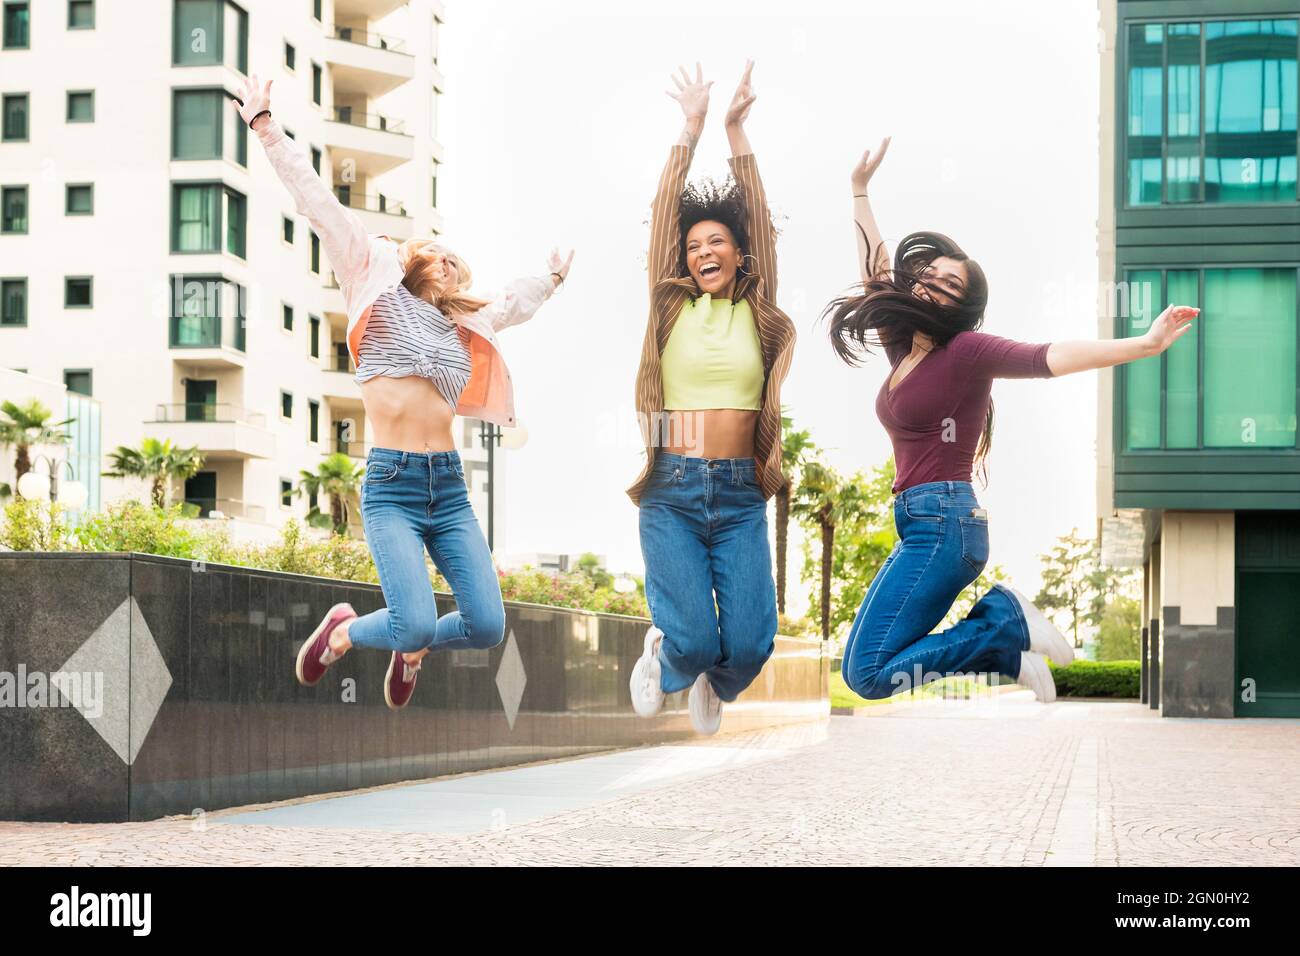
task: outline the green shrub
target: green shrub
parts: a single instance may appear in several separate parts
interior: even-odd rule
[[[1140,695],[1140,663],[1136,661],[1101,661],[1076,660],[1064,668],[1049,663],[1056,686],[1058,697],[1103,697],[1137,699]]]
[[[15,551],[64,551],[72,548],[71,532],[62,518],[64,508],[56,502],[16,497],[4,505],[4,522],[0,529],[0,546]]]

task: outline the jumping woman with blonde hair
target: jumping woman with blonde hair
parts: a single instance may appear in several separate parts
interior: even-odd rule
[[[409,702],[424,655],[433,649],[488,648],[499,644],[504,634],[504,607],[492,557],[468,498],[463,467],[450,430],[456,413],[505,426],[516,425],[510,377],[495,336],[501,329],[527,321],[567,276],[572,257],[551,252],[548,275],[515,279],[496,300],[470,294],[471,273],[464,261],[437,241],[417,239],[399,243],[387,237],[368,235],[359,218],[336,198],[269,112],[270,80],[261,86],[255,74],[245,81],[235,108],[258,136],[273,167],[320,238],[343,292],[348,318],[347,343],[376,445],[368,453],[361,493],[363,523],[387,606],[361,617],[347,603],[335,605],[298,652],[296,678],[308,687],[319,682],[328,668],[352,647],[380,649],[392,655],[383,692],[389,708],[399,709]],[[424,558],[425,549],[452,589],[458,610],[439,618]]]

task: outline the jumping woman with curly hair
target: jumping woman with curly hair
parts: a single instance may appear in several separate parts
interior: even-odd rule
[[[733,181],[686,186],[685,177],[708,110],[709,88],[698,65],[694,80],[683,68],[674,94],[686,117],[685,129],[672,149],[653,202],[649,253],[650,313],[636,384],[636,400],[647,449],[647,465],[627,493],[639,507],[640,540],[646,568],[645,589],[653,623],[630,679],[633,707],[643,717],[659,712],[666,694],[690,688],[689,711],[694,728],[707,735],[719,729],[723,702],[733,701],[756,677],[773,650],[778,623],[766,517],[767,501],[781,484],[780,386],[789,369],[795,338],[794,324],[775,304],[777,279],[774,231],[754,157],[743,124],[756,97],[749,82],[753,63],[748,64],[725,117]]]
[[[1141,338],[1031,344],[981,332],[989,288],[982,268],[948,237],[926,231],[902,238],[890,269],[890,258],[871,210],[867,186],[888,149],[887,138],[874,153],[867,151],[851,173],[862,291],[836,300],[826,310],[833,349],[846,364],[857,365],[870,346],[882,346],[891,367],[876,398],[876,413],[891,438],[896,466],[893,513],[899,540],[871,583],[853,622],[843,655],[842,674],[849,688],[866,699],[883,698],[948,675],[995,672],[1016,680],[1046,703],[1056,698],[1048,658],[1061,666],[1073,660],[1073,646],[1021,592],[995,583],[959,623],[933,634],[960,592],[979,576],[989,557],[988,519],[970,484],[975,462],[983,466],[991,445],[993,421],[991,390],[993,378],[1045,378],[1116,365],[1161,353],[1188,329],[1198,309],[1171,305]]]

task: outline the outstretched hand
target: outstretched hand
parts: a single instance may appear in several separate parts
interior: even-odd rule
[[[885,137],[873,154],[871,150],[865,151],[850,175],[854,193],[865,193],[870,180],[883,160],[890,142],[891,137]]]
[[[257,74],[251,74],[241,82],[237,95],[238,99],[232,100],[232,104],[240,114],[246,124],[264,110],[269,110],[270,102],[270,90],[273,80],[268,79],[264,84],[259,83]]]
[[[669,96],[678,101],[688,120],[694,119],[703,120],[708,111],[709,90],[714,81],[703,81],[701,65],[697,62],[696,78],[692,80],[686,69],[679,66],[680,76],[676,74],[672,75],[672,79],[678,89],[677,93],[666,91]]]
[[[754,64],[752,60],[747,60],[745,71],[737,87],[730,104],[725,119],[725,125],[739,127],[743,124],[756,97],[750,82],[752,70]]]
[[[1151,327],[1144,337],[1152,350],[1151,354],[1157,355],[1168,349],[1174,342],[1191,328],[1191,323],[1199,314],[1199,308],[1179,305],[1170,305],[1152,323]]]
[[[548,258],[548,266],[553,274],[559,274],[561,283],[566,279],[574,256],[574,250],[571,249],[566,259],[562,256],[558,249],[552,249]]]

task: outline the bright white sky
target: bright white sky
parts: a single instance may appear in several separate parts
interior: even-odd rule
[[[449,239],[472,264],[480,290],[494,290],[515,274],[545,272],[544,255],[553,244],[578,249],[568,285],[529,323],[502,335],[529,443],[511,455],[498,552],[603,552],[612,570],[642,571],[635,508],[625,494],[641,462],[632,403],[634,375],[647,317],[645,259],[648,208],[660,169],[683,124],[679,106],[665,95],[674,66],[699,60],[716,85],[692,175],[724,175],[727,150],[720,120],[748,56],[756,60],[752,81],[758,96],[747,126],[779,228],[780,302],[801,336],[782,400],[845,472],[884,463],[892,451],[872,404],[888,367],[882,355],[856,371],[835,360],[818,317],[825,304],[857,279],[848,172],[863,149],[892,134],[890,153],[873,183],[874,205],[887,241],[922,228],[946,232],[982,263],[991,285],[985,331],[1027,342],[1095,337],[1098,90],[1098,23],[1094,0],[950,0],[708,4],[663,0],[633,6],[601,0],[449,0],[439,59],[448,79],[438,122],[447,157],[438,188]],[[1096,372],[1054,380],[998,381],[989,489],[974,486],[991,519],[992,556],[1025,591],[1039,586],[1039,556],[1073,526],[1090,535],[1095,523]],[[792,611],[803,609],[809,585],[791,587]]]

